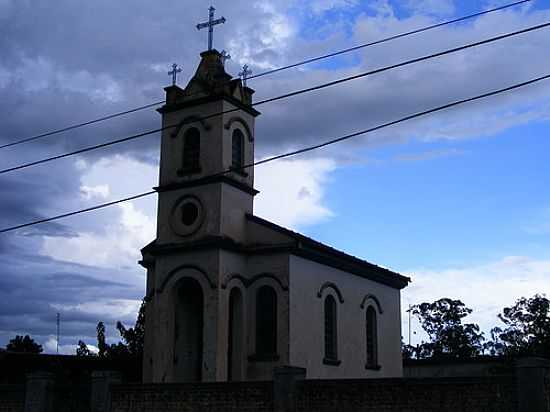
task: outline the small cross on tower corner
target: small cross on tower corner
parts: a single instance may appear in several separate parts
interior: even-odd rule
[[[176,63],[175,62],[172,66],[172,71],[168,72],[168,75],[172,76],[172,86],[176,86],[177,82],[177,75],[182,72],[182,68],[178,68],[178,64]]]
[[[223,50],[220,54],[220,59],[223,65],[225,66],[226,61],[231,59],[231,55],[225,50]]]
[[[250,76],[252,73],[252,71],[247,64],[245,64],[242,69],[242,71],[238,73],[239,77],[241,77],[242,81],[244,87],[247,87],[247,81]]]

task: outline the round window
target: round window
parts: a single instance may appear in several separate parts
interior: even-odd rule
[[[197,219],[199,214],[199,211],[197,205],[193,202],[187,202],[182,205],[181,209],[182,213],[182,220],[183,224],[187,226],[191,226]]]
[[[199,199],[194,196],[184,196],[175,202],[174,206],[171,212],[171,216],[170,223],[173,231],[181,236],[189,236],[196,232],[201,226],[205,216],[205,211]]]

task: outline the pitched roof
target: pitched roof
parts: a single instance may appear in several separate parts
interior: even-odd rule
[[[398,273],[353,256],[298,233],[251,214],[246,214],[247,219],[254,222],[291,237],[296,242],[292,250],[292,254],[330,266],[395,288],[401,289],[407,286],[411,279]]]

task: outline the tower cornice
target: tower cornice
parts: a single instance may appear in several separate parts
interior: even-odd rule
[[[196,106],[210,103],[222,100],[224,100],[242,110],[255,117],[261,114],[261,113],[249,105],[243,104],[242,102],[235,98],[226,94],[215,94],[188,100],[167,104],[156,110],[160,113],[163,114],[174,112]]]
[[[257,195],[259,191],[226,175],[219,175],[215,176],[209,176],[201,178],[167,184],[152,188],[159,193],[163,192],[172,191],[185,188],[189,188],[218,183],[223,183],[227,184],[253,196]]]

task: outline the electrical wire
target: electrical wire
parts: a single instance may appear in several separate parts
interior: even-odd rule
[[[302,89],[253,103],[251,106],[254,107],[318,90],[344,83],[349,81],[384,72],[431,59],[447,55],[478,46],[498,41],[544,28],[550,26],[550,22],[547,22],[520,30],[472,43],[406,61],[328,82],[315,86]],[[103,148],[133,140],[169,129],[206,120],[211,118],[242,110],[239,108],[235,108],[219,112],[186,122],[182,122],[178,124],[170,125],[111,141],[103,143],[35,161],[26,163],[0,170],[0,175],[38,165]]]
[[[495,12],[500,11],[533,1],[534,0],[523,0],[511,3],[458,18],[442,22],[421,28],[384,38],[371,42],[359,45],[320,56],[307,59],[302,61],[266,71],[247,77],[247,81],[286,70],[315,62],[348,53],[408,36],[464,21]],[[79,123],[44,133],[16,140],[12,142],[0,145],[0,149],[11,147],[68,131],[108,120],[136,112],[165,103],[164,100],[105,116],[85,122]]]
[[[235,168],[228,169],[224,171],[201,178],[206,179],[235,172],[241,170],[245,170],[252,167],[312,151],[366,134],[401,123],[414,119],[426,116],[430,114],[468,103],[514,90],[546,80],[550,79],[550,74],[549,74],[503,88],[468,98],[456,101],[430,109],[412,114],[377,126],[359,131],[326,141],[322,143],[271,157]],[[104,208],[121,203],[145,197],[158,192],[154,190],[132,196],[59,215],[9,227],[0,230],[0,234],[5,233],[40,224],[53,221],[80,214]]]

